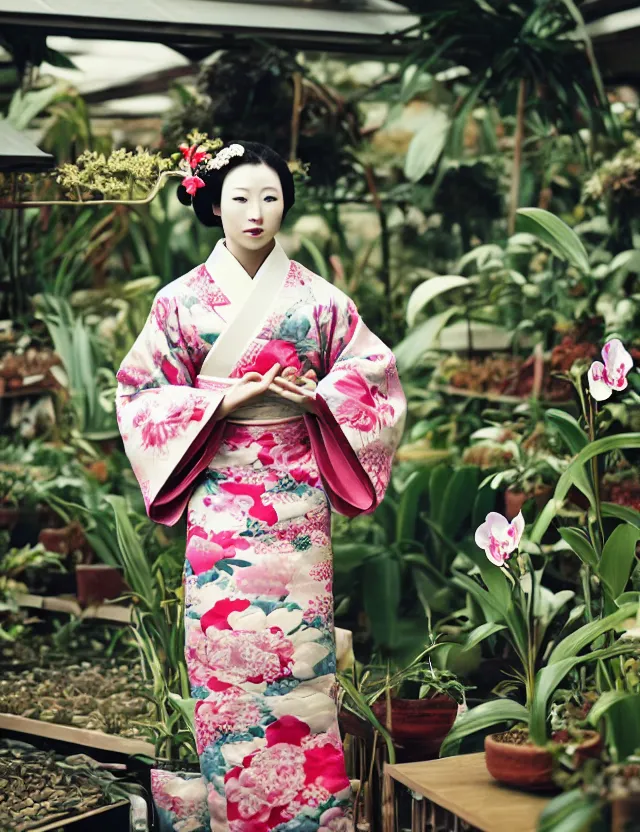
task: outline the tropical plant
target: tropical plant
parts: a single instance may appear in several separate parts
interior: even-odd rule
[[[602,353],[604,362],[594,361],[588,371],[588,392],[584,388],[584,368],[578,366],[572,374],[580,402],[588,434],[574,418],[560,411],[550,410],[546,415],[547,423],[561,434],[568,447],[575,456],[558,481],[553,497],[536,522],[531,535],[532,541],[539,542],[566,496],[571,485],[576,486],[588,500],[586,533],[582,528],[564,527],[559,530],[563,539],[582,561],[583,588],[585,596],[585,611],[589,619],[592,614],[591,589],[591,575],[596,576],[602,592],[600,612],[606,614],[614,611],[617,600],[625,590],[636,564],[636,545],[640,537],[640,513],[629,507],[602,502],[600,492],[600,473],[598,467],[598,457],[607,452],[640,447],[640,437],[637,433],[621,434],[598,438],[598,402],[607,399],[614,391],[627,389],[627,376],[634,362],[618,339],[613,339],[604,346]],[[605,534],[604,517],[622,520],[609,535]]]
[[[75,316],[69,304],[64,298],[44,294],[39,297],[37,316],[45,321],[54,347],[64,366],[64,373],[56,372],[57,378],[69,392],[75,419],[75,426],[83,437],[90,440],[113,438],[118,436],[114,404],[116,384],[114,371],[104,359],[102,347],[95,336],[80,317]]]
[[[423,466],[411,472],[403,482],[390,489],[381,505],[367,523],[348,524],[343,532],[334,535],[335,569],[335,590],[338,616],[359,602],[367,616],[373,650],[383,659],[404,666],[422,652],[428,639],[425,630],[433,618],[446,613],[454,602],[456,591],[450,582],[451,566],[458,553],[460,542],[469,532],[474,518],[492,507],[496,495],[485,488],[471,501],[463,495],[476,494],[479,475],[476,466],[461,466],[454,470],[451,465],[440,462],[444,454],[433,453],[431,466]]]
[[[187,670],[184,654],[184,615],[182,588],[174,589],[168,584],[161,558],[152,565],[148,560],[138,533],[131,521],[126,502],[121,496],[109,496],[108,500],[114,512],[119,554],[126,582],[130,588],[133,602],[133,632],[151,680],[152,698],[157,715],[151,726],[155,742],[156,756],[168,759],[195,759],[193,716],[195,701],[191,697]]]
[[[443,744],[441,755],[451,754],[464,737],[499,724],[513,721],[528,725],[528,737],[535,745],[544,746],[550,741],[549,719],[550,707],[561,683],[576,668],[582,665],[596,667],[607,677],[607,661],[636,652],[635,645],[620,639],[607,645],[601,637],[608,636],[611,643],[613,633],[640,610],[639,599],[622,596],[617,600],[618,607],[607,616],[590,622],[560,639],[556,639],[543,666],[537,669],[542,644],[551,620],[574,595],[567,590],[555,596],[541,586],[539,573],[533,568],[530,557],[522,551],[511,557],[518,549],[525,528],[520,514],[511,523],[499,514],[491,512],[476,533],[476,545],[485,551],[488,561],[479,558],[478,563],[486,589],[481,588],[471,577],[460,574],[457,578],[485,610],[487,622],[469,635],[469,644],[475,644],[495,633],[505,631],[522,663],[522,669],[515,673],[525,688],[525,704],[504,698],[488,701],[460,716]]]
[[[448,156],[456,158],[462,155],[464,131],[470,115],[480,103],[502,102],[504,111],[515,113],[514,160],[511,183],[509,229],[513,234],[516,210],[519,206],[520,181],[528,111],[562,134],[572,135],[579,147],[581,140],[576,129],[576,119],[580,113],[590,127],[592,135],[599,129],[614,128],[591,44],[578,7],[572,0],[520,0],[516,3],[505,0],[438,0],[427,5],[417,0],[408,4],[420,13],[420,24],[406,35],[413,52],[404,66],[415,68],[407,82],[417,87],[428,83],[434,56],[438,56],[438,67],[456,69],[467,84],[451,113],[435,112],[433,121],[416,134],[407,157],[422,157],[423,163],[411,171],[414,179],[420,179],[437,160],[443,147]]]

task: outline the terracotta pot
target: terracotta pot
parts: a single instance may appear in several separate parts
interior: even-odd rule
[[[634,795],[629,797],[613,799],[611,803],[611,832],[631,832],[638,829],[638,820],[640,817],[640,796]]]
[[[19,508],[11,506],[0,506],[0,529],[7,529],[11,530],[17,523],[20,516],[20,512]]]
[[[127,591],[127,587],[123,579],[121,570],[113,566],[102,564],[78,564],[76,568],[77,598],[78,602],[81,606],[87,606],[107,600],[114,600]]]
[[[373,735],[373,727],[368,721],[363,719],[342,706],[339,711],[338,719],[342,735],[347,734],[365,740],[370,739]]]
[[[457,715],[458,704],[452,699],[444,694],[427,699],[392,699],[391,718],[392,722],[391,735],[397,750],[398,762],[412,762],[437,758],[442,742],[452,727]],[[386,726],[386,700],[380,700],[372,705],[372,710],[383,726]]]
[[[485,738],[486,767],[490,774],[497,780],[507,785],[529,790],[549,789],[554,787],[552,776],[553,766],[553,758],[550,752],[538,746],[526,744],[518,745],[499,741],[500,734],[493,734]],[[576,751],[576,762],[581,765],[588,757],[597,757],[602,749],[602,739],[599,733],[592,731],[584,731],[582,742]]]
[[[554,491],[554,486],[543,486],[532,494],[507,488],[504,495],[505,509],[505,517],[510,521],[518,514],[527,500],[533,497],[539,511],[544,507],[551,497]]]

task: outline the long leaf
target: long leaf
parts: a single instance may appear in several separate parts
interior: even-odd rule
[[[600,810],[600,802],[592,798],[587,798],[582,789],[578,788],[571,791],[563,793],[552,799],[544,808],[538,820],[537,832],[585,832],[591,828],[591,822],[597,817]]]
[[[603,502],[601,505],[601,509],[603,516],[615,517],[639,529],[640,529],[640,512],[630,507],[607,502]]]
[[[567,413],[558,409],[552,408],[545,412],[544,417],[545,423],[550,427],[558,431],[565,442],[571,454],[576,455],[588,445],[589,441],[589,437],[574,417]]]
[[[581,529],[564,527],[558,530],[561,536],[579,558],[594,571],[598,571],[598,557],[586,534]]]
[[[396,534],[396,540],[415,540],[418,511],[420,500],[423,494],[428,491],[433,469],[422,469],[414,472],[407,478],[398,506]]]
[[[478,484],[478,467],[469,465],[463,465],[456,469],[446,486],[439,511],[438,522],[441,530],[447,537],[454,539],[465,522],[472,512],[473,504],[468,496],[477,492]]]
[[[430,119],[413,137],[410,143],[405,161],[405,175],[410,182],[418,182],[433,166],[437,161],[443,149],[449,129],[449,118],[443,110],[434,110]]]
[[[433,347],[442,330],[451,318],[464,312],[464,307],[453,305],[445,310],[425,320],[414,329],[398,344],[394,348],[394,353],[400,370],[405,371],[415,366],[426,352]]]
[[[626,434],[617,434],[597,440],[591,443],[580,452],[563,473],[558,481],[554,494],[538,517],[531,531],[530,540],[535,543],[539,543],[556,513],[561,507],[572,484],[575,483],[576,473],[582,470],[583,465],[594,457],[615,450],[620,450],[640,448],[640,433],[628,433]]]
[[[484,624],[480,625],[470,632],[462,648],[463,652],[470,650],[487,638],[496,633],[505,629],[507,625],[489,622]]]
[[[589,714],[589,723],[596,727],[603,717],[607,719],[608,733],[608,744],[615,762],[621,761],[640,750],[640,694],[620,691],[606,691],[598,700],[592,708]]]
[[[636,545],[640,537],[640,529],[632,525],[626,524],[621,524],[614,529],[607,540],[603,548],[598,571],[601,578],[608,590],[611,600],[615,600],[625,589],[634,567],[636,559]]]
[[[585,625],[563,639],[554,649],[547,660],[549,666],[566,659],[575,657],[583,649],[589,645],[606,632],[614,629],[627,619],[635,615],[638,609],[638,603],[628,603],[604,618],[596,620]]]
[[[440,757],[449,756],[454,750],[462,739],[478,732],[506,722],[529,722],[529,713],[524,706],[510,699],[499,699],[486,702],[460,715],[442,744],[440,751]]]
[[[434,276],[425,281],[415,288],[411,294],[407,303],[406,319],[408,327],[413,327],[417,316],[424,308],[429,303],[435,298],[452,290],[457,289],[469,284],[469,278],[452,275],[445,275],[441,276]]]
[[[589,273],[589,265],[587,252],[582,242],[575,232],[565,223],[552,213],[540,208],[522,208],[517,211],[516,231],[533,234],[557,256],[568,262],[583,273]]]

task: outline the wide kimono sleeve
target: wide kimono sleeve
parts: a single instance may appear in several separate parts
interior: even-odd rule
[[[316,307],[316,326],[321,350],[319,361],[323,370],[316,392],[316,415],[305,416],[314,454],[325,489],[334,510],[349,517],[374,511],[383,498],[389,483],[393,458],[403,432],[406,415],[406,399],[399,380],[394,354],[363,322],[353,302],[343,293],[331,286],[332,293],[327,304]]]
[[[215,419],[216,411],[226,391],[223,386],[218,391],[194,389],[198,366],[204,357],[194,346],[194,327],[190,324],[188,309],[166,288],[156,295],[146,323],[117,372],[116,415],[125,450],[141,489],[148,515],[154,521],[171,526],[177,522],[187,504],[197,477],[208,465],[215,454],[223,429],[223,421]]]

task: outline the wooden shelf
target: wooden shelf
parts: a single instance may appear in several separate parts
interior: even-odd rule
[[[112,813],[120,811],[124,819],[129,813],[129,801],[125,800],[121,800],[114,803],[109,804],[79,815],[71,815],[67,812],[61,812],[51,816],[49,820],[43,820],[43,824],[32,828],[29,832],[57,832],[75,824],[82,828],[93,828],[94,823],[100,820],[99,816],[108,812]],[[109,818],[112,823],[114,819]]]
[[[154,744],[146,740],[126,738],[93,730],[77,728],[73,726],[61,725],[15,715],[0,713],[0,730],[13,731],[43,738],[66,742],[88,747],[129,755],[141,754],[154,756]]]
[[[493,779],[486,769],[484,753],[475,753],[421,762],[391,765],[385,764],[385,776],[391,777],[422,797],[443,808],[482,832],[536,832],[538,818],[550,799],[546,796],[520,791],[503,786]]]
[[[29,385],[18,388],[6,389],[0,395],[0,399],[11,398],[23,398],[34,395],[55,394],[61,388],[36,386],[34,383],[33,387]]]
[[[433,383],[428,389],[441,394],[470,398],[482,399],[484,400],[510,404],[524,404],[531,400],[531,396],[518,396],[508,395],[492,392],[484,392],[459,388],[449,385],[437,384]],[[571,400],[550,401],[543,399],[539,399],[540,404],[547,406],[551,406],[560,408],[569,406],[575,403]]]
[[[42,596],[30,594],[17,594],[16,599],[19,606],[55,612],[63,612],[71,614],[83,619],[98,619],[129,624],[132,618],[132,609],[128,606],[113,604],[102,604],[83,608],[73,596]]]

